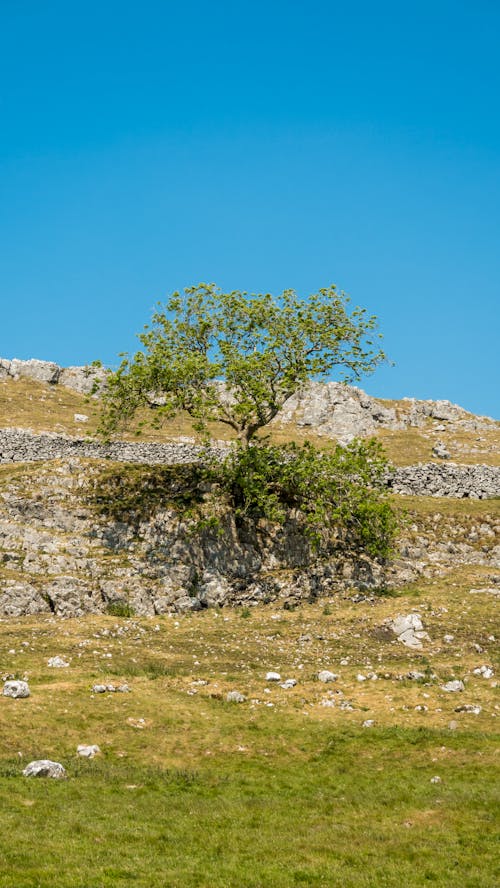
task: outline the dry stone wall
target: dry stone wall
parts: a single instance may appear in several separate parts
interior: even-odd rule
[[[25,429],[2,429],[0,433],[0,464],[47,461],[74,457],[112,460],[152,465],[165,464],[184,464],[196,462],[203,456],[203,449],[195,444],[185,443],[157,443],[116,441],[109,444],[102,444],[87,438],[79,438],[47,433],[37,434]],[[405,495],[425,495],[483,499],[500,495],[500,467],[484,465],[458,465],[448,462],[444,464],[428,463],[396,468],[387,478],[388,486],[396,493]],[[212,452],[222,455],[227,452],[227,446],[221,442],[212,446]]]

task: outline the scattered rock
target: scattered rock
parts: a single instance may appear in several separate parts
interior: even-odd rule
[[[428,635],[424,630],[420,614],[416,613],[412,613],[408,615],[399,615],[389,623],[392,630],[397,639],[408,647],[416,649],[421,649],[423,640],[431,641]]]
[[[477,715],[481,713],[482,709],[481,705],[467,704],[462,704],[462,705],[455,707],[455,712],[459,713],[463,712]]]
[[[56,656],[49,659],[47,665],[52,668],[67,668],[70,664],[61,657],[60,656]]]
[[[500,588],[492,587],[486,588],[480,588],[478,589],[474,588],[469,590],[469,594],[490,594],[497,597],[500,597]]]
[[[320,682],[326,683],[336,681],[339,677],[338,675],[328,670],[323,670],[318,673],[317,677]]]
[[[494,675],[493,669],[489,666],[484,665],[473,669],[473,674],[476,675],[481,676],[486,679],[492,678]]]
[[[79,745],[77,748],[77,753],[79,756],[92,759],[97,754],[101,753],[100,747],[95,744],[93,745]]]
[[[3,689],[3,695],[12,698],[26,698],[30,696],[30,690],[27,682],[22,680],[10,680],[5,682]]]
[[[296,686],[297,685],[297,681],[295,679],[291,678],[284,681],[284,682],[280,684],[280,687],[284,689],[290,689]]]
[[[431,784],[439,784],[442,782],[442,778],[439,776],[433,776],[430,780]]]
[[[22,772],[24,777],[48,777],[56,779],[62,779],[66,777],[66,772],[62,764],[49,760],[37,760],[30,763]]]
[[[281,677],[280,673],[271,671],[266,674],[266,681],[271,682],[277,682],[281,681]]]
[[[447,460],[451,458],[451,454],[446,447],[443,442],[439,441],[433,446],[432,451],[433,455],[440,459],[444,459]]]
[[[369,728],[374,726],[375,722],[373,719],[368,719],[364,721],[362,725],[363,728]]]
[[[246,697],[243,694],[236,690],[232,690],[227,693],[226,698],[227,702],[239,703],[243,703],[246,701]]]
[[[446,692],[461,692],[465,690],[464,682],[460,680],[452,680],[441,686],[441,689]]]

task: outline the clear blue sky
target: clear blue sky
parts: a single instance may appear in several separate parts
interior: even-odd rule
[[[153,305],[177,287],[210,280],[225,288],[278,292],[289,286],[304,294],[334,282],[379,317],[387,351],[397,366],[382,368],[361,383],[370,393],[385,397],[448,398],[474,411],[500,417],[499,354],[500,206],[500,3],[496,0],[421,0],[417,3],[273,0],[191,2],[104,0],[0,0],[0,220],[1,356],[52,359],[66,366],[98,359],[113,365],[119,351],[136,349],[134,336],[149,319]]]

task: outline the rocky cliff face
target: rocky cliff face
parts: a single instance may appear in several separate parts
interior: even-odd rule
[[[17,615],[51,611],[62,616],[77,616],[87,612],[104,612],[110,608],[129,608],[139,615],[190,610],[212,605],[249,604],[277,599],[289,605],[340,590],[366,591],[383,585],[394,586],[425,576],[438,575],[462,563],[500,567],[499,518],[485,511],[479,522],[465,513],[461,520],[437,513],[405,526],[394,563],[388,568],[343,552],[328,551],[318,558],[296,532],[293,523],[281,529],[263,525],[249,529],[238,528],[231,514],[222,514],[219,528],[197,530],[170,508],[160,508],[144,520],[113,520],[96,516],[87,495],[89,480],[103,468],[99,462],[74,458],[31,465],[4,466],[0,473],[0,614]]]

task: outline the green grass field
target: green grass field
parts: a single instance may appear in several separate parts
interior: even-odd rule
[[[1,888],[102,888],[131,885],[141,888],[256,888],[262,886],[419,886],[427,885],[487,888],[499,884],[495,860],[498,801],[494,777],[498,762],[496,682],[472,674],[474,667],[494,660],[495,595],[468,591],[491,586],[491,576],[484,568],[462,568],[441,581],[408,589],[398,596],[354,604],[347,595],[287,612],[272,606],[240,610],[211,610],[188,616],[144,619],[99,616],[65,621],[51,617],[4,619],[0,622],[0,661],[4,676],[28,677],[32,695],[23,701],[0,697]],[[420,652],[411,651],[380,630],[388,617],[418,609],[431,639]],[[21,771],[30,760],[47,757],[62,762],[69,777],[63,781],[23,778]],[[91,694],[93,683],[129,683],[130,693]],[[93,762],[76,756],[79,743],[97,743],[103,752]],[[265,680],[268,669],[298,680],[288,691]],[[463,694],[445,694],[440,685],[454,676],[466,680]],[[340,675],[335,683],[318,682],[317,671],[327,668]],[[48,657],[63,655],[71,664],[65,669],[48,668]],[[237,688],[248,698],[241,705],[226,702],[226,693]],[[481,705],[480,715],[454,711],[462,702]],[[425,674],[424,680],[410,681],[404,676],[413,668]],[[358,673],[378,677],[358,682]]]

